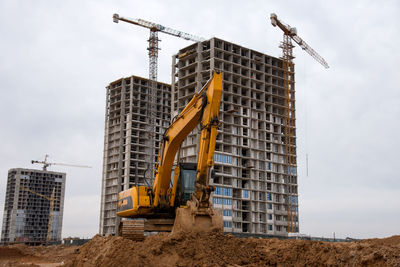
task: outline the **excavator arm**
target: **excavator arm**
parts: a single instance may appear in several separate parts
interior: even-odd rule
[[[208,185],[209,177],[209,170],[214,164],[213,160],[217,133],[217,128],[219,124],[218,116],[221,96],[222,94],[222,74],[214,72],[213,76],[199,92],[195,94],[191,100],[177,117],[165,133],[163,143],[159,155],[154,184],[153,183],[154,200],[153,204],[155,207],[168,205],[173,206],[175,197],[179,170],[175,169],[174,181],[172,191],[170,189],[171,173],[176,153],[184,140],[197,125],[201,122],[201,128],[195,188],[195,197],[199,202],[208,203],[209,193],[210,189]],[[168,195],[168,192],[172,192],[172,195]]]
[[[222,73],[214,72],[212,77],[199,92],[197,92],[186,106],[174,120],[163,136],[163,141],[159,151],[158,159],[156,167],[154,183],[152,187],[142,186],[137,185],[127,190],[120,192],[118,198],[118,216],[127,218],[152,217],[174,210],[176,203],[175,199],[179,185],[178,184],[180,169],[179,164],[174,170],[174,176],[172,186],[171,185],[171,175],[176,154],[184,140],[195,127],[200,124],[201,128],[195,184],[192,199],[195,206],[208,207],[210,194],[213,188],[208,185],[210,169],[214,164],[213,160],[218,126],[219,122],[218,118],[220,102],[222,93]]]

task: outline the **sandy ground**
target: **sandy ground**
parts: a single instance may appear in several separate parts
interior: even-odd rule
[[[80,247],[51,246],[47,247],[30,247],[19,245],[0,247],[0,267],[5,266],[76,266],[80,267],[99,266],[370,266],[400,266],[400,236],[395,236],[383,239],[371,239],[354,242],[336,243],[300,240],[285,240],[271,239],[237,238],[231,235],[214,232],[209,234],[191,233],[161,234],[148,237],[142,242],[135,242],[118,237],[103,237],[96,235],[91,241]]]
[[[0,246],[0,267],[17,266],[15,267],[28,266],[53,267],[60,266],[64,266],[67,261],[73,260],[76,256],[76,249],[79,247],[73,246],[67,247],[62,245],[56,246],[42,246],[32,247],[24,245],[13,245],[11,246]]]

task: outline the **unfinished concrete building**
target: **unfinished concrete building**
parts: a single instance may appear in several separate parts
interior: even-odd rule
[[[172,92],[173,110],[175,114],[183,109],[195,92],[201,88],[209,78],[213,69],[217,69],[223,71],[223,92],[220,116],[221,123],[215,151],[215,178],[212,182],[216,187],[213,197],[214,206],[222,210],[225,231],[229,232],[280,235],[285,235],[289,232],[298,232],[298,202],[296,159],[295,122],[287,126],[288,103],[284,87],[282,60],[217,38],[194,44],[182,49],[173,58],[173,73]],[[194,131],[182,145],[181,156],[183,161],[195,162],[198,148],[198,131]],[[288,156],[295,165],[286,164]],[[294,107],[291,107],[291,117],[295,118]],[[291,136],[286,135],[290,132]]]
[[[122,78],[111,83],[106,88],[106,108],[104,149],[102,183],[101,209],[100,220],[100,234],[104,235],[115,234],[119,223],[116,213],[117,207],[117,196],[120,191],[125,190],[136,184],[142,185],[151,184],[152,182],[145,178],[153,175],[149,175],[148,154],[148,143],[149,135],[147,126],[149,113],[149,92],[150,80],[136,76],[132,76],[127,78]],[[158,154],[158,148],[164,132],[169,125],[170,121],[171,107],[171,85],[163,83],[157,83],[156,90],[155,135],[154,139],[155,153],[155,158]],[[138,177],[137,181],[134,177]]]
[[[66,174],[65,173],[28,169],[16,168],[8,170],[8,178],[3,219],[1,237],[1,243],[23,243],[31,245],[37,245],[47,243],[54,243],[61,242],[63,212]]]

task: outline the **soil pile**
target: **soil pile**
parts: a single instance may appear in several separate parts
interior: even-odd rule
[[[95,236],[91,241],[80,247],[78,254],[68,262],[66,266],[88,267],[93,266],[400,266],[400,235],[384,239],[372,239],[355,242],[341,243],[335,243],[300,240],[291,240],[240,238],[216,232],[207,234],[201,233],[191,233],[161,234],[148,237],[142,242],[136,242],[117,237],[107,237]]]
[[[64,265],[65,261],[70,261],[77,255],[74,253],[77,247],[52,246],[45,247],[45,246],[32,247],[24,245],[12,245],[10,246],[0,247],[0,267],[9,267],[32,266],[30,267],[45,266],[52,267]]]

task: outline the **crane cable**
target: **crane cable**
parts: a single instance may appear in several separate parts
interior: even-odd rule
[[[307,69],[305,65],[305,61],[304,60],[302,61],[304,72],[303,71],[304,89],[304,106],[305,130],[305,146],[306,166],[306,177],[309,177],[309,163],[308,144],[308,107],[307,81]]]

